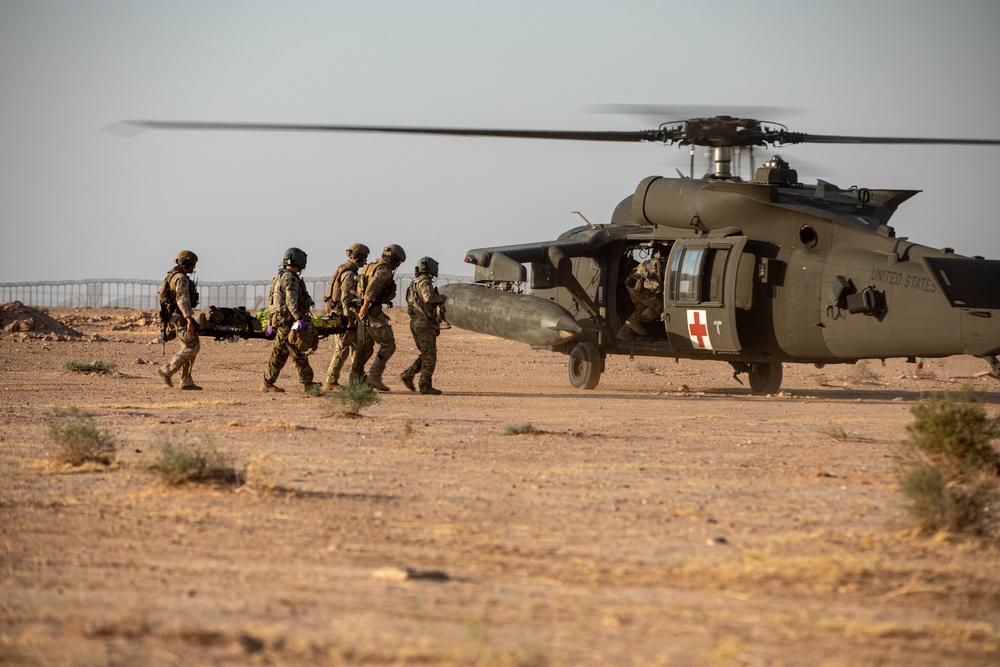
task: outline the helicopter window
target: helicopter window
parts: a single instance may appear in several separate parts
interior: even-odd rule
[[[817,231],[808,225],[803,225],[799,231],[800,240],[803,245],[810,248],[816,246],[818,239]]]
[[[723,300],[725,269],[728,257],[728,249],[710,248],[707,253],[703,275],[703,283],[701,293],[701,301],[721,304]]]
[[[706,248],[689,248],[680,253],[676,253],[672,259],[670,270],[670,298],[679,301],[694,301],[698,300],[699,273],[706,252]]]

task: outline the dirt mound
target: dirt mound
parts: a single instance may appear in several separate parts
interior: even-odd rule
[[[43,312],[15,300],[15,302],[0,304],[0,331],[7,333],[19,334],[23,337],[38,338],[44,338],[48,340],[75,340],[84,337],[81,332],[71,328]]]

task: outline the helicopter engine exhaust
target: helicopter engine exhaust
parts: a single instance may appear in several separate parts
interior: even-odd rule
[[[508,339],[538,347],[558,345],[570,341],[582,332],[581,326],[568,311],[556,303],[534,296],[514,293],[478,285],[464,284],[448,284],[440,287],[439,292],[447,297],[446,309],[448,322],[459,328]]]

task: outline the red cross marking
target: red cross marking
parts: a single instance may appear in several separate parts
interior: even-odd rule
[[[700,322],[700,312],[693,312],[694,319],[693,323],[689,323],[689,330],[691,338],[697,338],[698,346],[704,348],[705,344],[702,337],[708,337],[708,331],[707,324]]]

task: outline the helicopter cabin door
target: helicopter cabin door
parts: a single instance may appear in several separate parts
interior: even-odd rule
[[[664,296],[664,321],[673,349],[701,351],[711,354],[738,352],[741,348],[736,323],[737,282],[739,261],[747,240],[745,236],[735,237],[683,239],[676,241],[671,250],[666,270]]]

